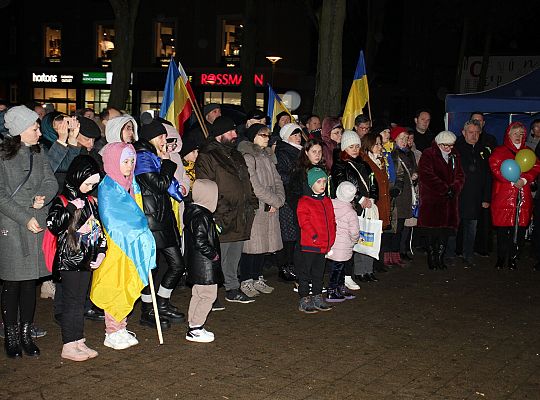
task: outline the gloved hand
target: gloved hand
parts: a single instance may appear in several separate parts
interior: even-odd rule
[[[95,261],[93,261],[90,263],[90,267],[93,269],[97,269],[105,258],[105,253],[99,253],[97,256]]]
[[[449,199],[453,199],[455,196],[455,192],[453,187],[449,187],[447,192],[446,195]]]
[[[399,188],[395,187],[392,187],[389,191],[390,197],[395,198],[399,196],[401,192]]]

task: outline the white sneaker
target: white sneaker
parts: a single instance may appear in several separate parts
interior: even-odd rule
[[[127,329],[123,329],[117,332],[121,334],[130,345],[131,346],[137,345],[139,342],[136,338],[136,334],[133,332],[127,330]]]
[[[113,349],[118,350],[126,349],[130,347],[131,347],[130,343],[128,342],[126,337],[120,332],[122,331],[117,331],[110,334],[105,333],[105,336],[104,345]]]
[[[267,294],[269,294],[273,292],[274,288],[266,284],[266,282],[263,277],[264,276],[259,276],[258,280],[254,280],[253,285],[254,288],[258,291]]]
[[[345,276],[345,286],[350,290],[359,290],[360,288],[360,287],[352,278],[352,276]]]
[[[49,298],[54,299],[55,293],[55,288],[56,290],[55,283],[51,280],[47,280],[42,283],[40,291],[40,297],[44,299]]]
[[[243,293],[247,296],[251,298],[259,296],[260,292],[255,289],[253,279],[249,279],[242,282],[240,288]]]
[[[194,342],[205,343],[209,343],[213,341],[214,341],[215,337],[213,333],[208,331],[202,327],[198,327],[200,328],[190,328],[187,333],[186,336],[186,340]]]

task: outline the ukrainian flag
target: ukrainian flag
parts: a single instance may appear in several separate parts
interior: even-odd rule
[[[270,124],[269,126],[272,130],[276,122],[276,116],[283,111],[287,113],[291,118],[291,122],[296,122],[294,118],[290,112],[287,108],[283,103],[280,97],[275,93],[270,84],[268,84],[269,94],[267,115],[270,117]]]
[[[354,126],[354,121],[357,116],[363,113],[363,108],[369,100],[369,93],[366,70],[363,51],[360,51],[360,55],[358,61],[351,88],[347,100],[343,115],[342,122],[343,127],[347,130],[351,130]]]
[[[105,258],[99,268],[94,271],[90,296],[93,303],[98,307],[103,309],[118,321],[123,320],[131,311],[136,300],[140,297],[141,291],[148,283],[148,277],[151,269],[156,266],[156,246],[154,238],[148,226],[147,220],[142,209],[142,198],[139,186],[133,177],[134,200],[129,193],[107,175],[98,187],[98,206],[100,217],[106,236],[108,246]]]
[[[189,100],[190,94],[186,86],[186,82],[181,74],[172,57],[169,64],[162,102],[160,109],[160,117],[163,118],[172,123],[181,135],[183,134],[184,124],[190,117],[192,112],[192,107]],[[187,75],[185,79],[187,80]]]

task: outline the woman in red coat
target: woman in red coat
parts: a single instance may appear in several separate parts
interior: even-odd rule
[[[531,220],[533,201],[531,191],[531,184],[536,178],[540,171],[540,164],[537,160],[533,168],[526,172],[521,173],[520,178],[515,182],[511,182],[504,178],[500,170],[503,160],[514,159],[519,149],[525,149],[526,134],[527,130],[521,122],[514,122],[507,127],[502,145],[496,148],[489,159],[489,164],[494,178],[493,180],[491,210],[492,220],[497,232],[497,253],[498,257],[496,265],[498,269],[504,268],[506,261],[509,255],[508,267],[514,270],[517,266],[518,250],[524,241],[526,228]],[[521,192],[522,201],[520,210],[517,243],[513,243],[514,226],[516,221],[517,193]]]
[[[464,173],[462,169],[459,155],[453,148],[456,137],[451,131],[442,131],[435,138],[430,148],[425,149],[420,159],[418,167],[420,203],[418,223],[418,227],[422,228],[427,239],[427,247],[428,265],[430,269],[446,269],[444,258],[448,237],[452,231],[456,231],[459,225],[458,198],[464,182]]]

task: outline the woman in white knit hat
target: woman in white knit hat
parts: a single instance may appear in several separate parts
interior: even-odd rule
[[[347,130],[343,134],[341,138],[341,151],[339,159],[335,162],[332,168],[331,181],[331,190],[332,198],[335,198],[335,192],[340,183],[346,181],[351,182],[356,188],[356,193],[354,197],[353,204],[358,215],[362,214],[364,209],[371,208],[378,198],[379,194],[378,184],[370,167],[361,157],[361,145],[359,136],[356,132]],[[378,280],[374,274],[373,269],[373,258],[359,253],[355,253],[353,258],[354,264],[354,274],[359,281],[370,282]],[[350,271],[346,271],[346,276],[350,276]]]

